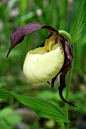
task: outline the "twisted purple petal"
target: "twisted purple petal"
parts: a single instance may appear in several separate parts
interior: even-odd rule
[[[60,80],[59,93],[60,96],[63,101],[71,105],[77,107],[75,105],[70,102],[69,102],[66,100],[64,98],[62,94],[63,89],[66,87],[65,80],[66,75],[68,71],[71,67],[71,63],[73,59],[73,56],[71,52],[70,45],[64,37],[62,37],[62,35],[59,37],[63,38],[63,42],[62,40],[63,44],[62,42],[65,56],[65,61],[62,69],[60,75]]]
[[[54,32],[58,33],[58,31],[52,27],[50,26],[43,25],[42,23],[36,22],[32,22],[34,23],[30,23],[16,29],[12,31],[10,38],[11,42],[11,45],[7,54],[7,58],[9,54],[13,47],[23,41],[25,36],[30,34],[37,30],[43,29],[44,28],[49,30],[51,34],[52,33]]]

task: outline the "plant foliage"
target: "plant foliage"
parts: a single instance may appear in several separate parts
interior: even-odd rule
[[[46,118],[51,119],[55,121],[67,122],[69,122],[65,120],[64,113],[58,106],[56,106],[53,104],[41,98],[35,97],[26,96],[17,94],[3,90],[0,90],[0,98],[7,98],[14,97],[21,103],[27,106],[28,106],[33,110],[39,115]]]
[[[85,27],[86,19],[86,0],[82,0],[79,8],[78,11],[75,21],[71,29],[70,34],[72,38],[72,42],[75,43],[81,36]]]

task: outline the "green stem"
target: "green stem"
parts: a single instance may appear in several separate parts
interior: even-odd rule
[[[66,91],[66,100],[69,101],[69,97],[70,87],[71,81],[72,69],[73,68],[71,68],[68,73],[67,76],[67,82],[66,86],[67,84]],[[64,36],[68,39],[69,43],[72,43],[72,39],[69,33],[63,30],[61,30],[60,29],[59,34],[65,35]],[[65,119],[68,120],[68,105],[69,104],[65,103]],[[69,123],[64,123],[65,129],[69,129]],[[73,55],[74,53],[74,45],[72,49]],[[72,63],[72,67],[73,67],[73,61]]]
[[[67,81],[66,96],[66,100],[69,101],[69,97],[70,87],[71,80],[72,68],[71,68],[68,73],[68,74],[67,78],[68,76]],[[68,120],[68,105],[69,104],[65,103],[65,119]],[[64,123],[65,125],[65,129],[69,129],[69,123]]]

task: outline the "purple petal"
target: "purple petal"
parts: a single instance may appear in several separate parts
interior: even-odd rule
[[[44,28],[49,30],[51,34],[52,33],[54,32],[58,33],[58,31],[52,27],[50,26],[43,25],[42,23],[36,22],[32,22],[34,23],[30,23],[16,29],[12,31],[10,38],[11,42],[11,45],[7,54],[7,58],[9,54],[13,47],[23,41],[25,36],[30,34],[37,30]]]
[[[71,67],[71,63],[73,59],[73,56],[71,52],[70,45],[67,41],[62,35],[58,34],[58,35],[63,46],[64,51],[65,55],[65,60],[63,68],[61,70],[60,76],[60,80],[59,93],[60,96],[63,101],[71,105],[77,107],[75,105],[70,102],[69,102],[66,100],[64,98],[62,94],[63,90],[66,86],[65,82],[65,78],[68,71]]]
[[[67,63],[67,64],[63,69],[63,70],[60,75],[60,81],[59,94],[62,100],[67,103],[73,106],[78,107],[76,106],[72,103],[67,101],[68,100],[65,100],[62,94],[63,89],[66,87],[65,82],[65,77],[67,72],[71,67],[71,63]]]
[[[67,103],[71,105],[77,107],[75,105],[70,102],[69,102],[66,100],[64,98],[62,94],[63,90],[66,86],[65,81],[65,77],[67,72],[71,67],[69,62],[64,68],[60,75],[60,81],[59,94],[62,100]]]

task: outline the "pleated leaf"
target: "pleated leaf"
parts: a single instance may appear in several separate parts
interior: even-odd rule
[[[3,98],[14,98],[14,96],[10,93],[12,92],[5,91],[7,90],[0,89],[0,99]]]
[[[71,30],[70,33],[70,34],[72,38],[73,43],[75,43],[78,39],[79,41],[79,39],[81,36],[85,27],[86,21],[86,0],[82,0],[78,11],[76,12],[78,12],[76,16],[76,18],[73,25]]]
[[[57,106],[56,106],[53,104],[41,98],[35,97],[26,96],[17,94],[3,90],[0,90],[0,98],[8,98],[12,97],[16,98],[19,102],[29,107],[34,111],[40,116],[46,118],[51,119],[57,122],[60,122],[58,121],[63,122],[67,122],[69,121],[65,120],[64,112]]]

